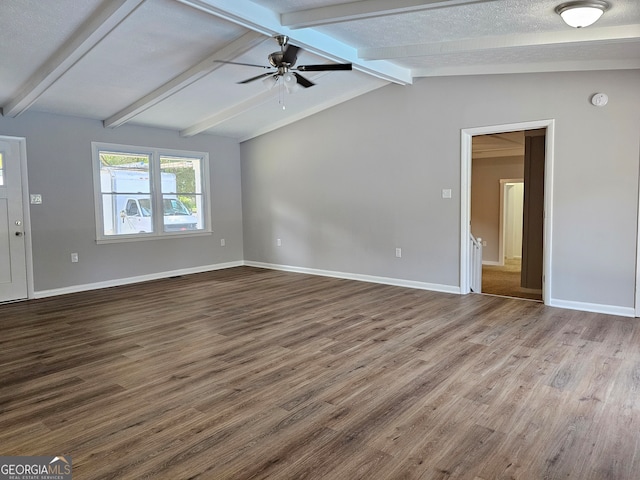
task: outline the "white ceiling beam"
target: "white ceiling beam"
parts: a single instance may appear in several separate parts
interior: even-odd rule
[[[183,137],[191,137],[223,123],[228,120],[248,111],[268,99],[273,99],[275,94],[269,89],[242,102],[238,103],[180,131],[179,134]]]
[[[520,63],[462,66],[454,66],[414,69],[413,71],[415,78],[422,77],[454,76],[475,75],[512,74],[554,72],[594,71],[601,70],[631,70],[640,69],[640,59],[613,59],[611,60],[596,60],[556,61],[528,63]]]
[[[366,61],[358,57],[357,49],[312,29],[294,30],[281,24],[279,14],[256,3],[245,1],[213,0],[176,0],[180,2],[234,23],[269,36],[280,34],[289,36],[292,42],[310,52],[335,62],[349,62],[353,64],[353,68],[381,79],[403,85],[412,83],[411,70],[386,61]]]
[[[497,0],[395,0],[391,2],[387,0],[369,0],[365,1],[358,1],[285,13],[280,16],[282,25],[294,29],[315,27],[325,25],[391,15],[401,14],[441,8],[447,8],[465,5],[491,2]]]
[[[312,107],[292,115],[285,115],[282,119],[269,124],[238,139],[241,142],[272,131],[351,99],[364,94],[388,84],[387,82],[372,81],[361,84],[359,88],[350,91],[343,94],[335,95]],[[190,137],[206,131],[233,118],[251,111],[254,108],[266,102],[275,102],[278,94],[275,90],[279,88],[276,84],[274,88],[262,92],[238,104],[232,106],[180,131],[180,137]],[[312,77],[315,82],[330,72],[323,72]]]
[[[146,0],[105,0],[94,14],[75,31],[65,43],[46,60],[24,84],[17,94],[3,107],[2,112],[5,117],[16,117],[26,110],[54,83],[90,51],[107,35]]]
[[[358,49],[358,54],[360,58],[368,60],[388,60],[458,53],[466,53],[498,49],[537,46],[580,44],[617,43],[640,40],[640,24],[629,25],[595,28],[574,29],[550,32],[486,37],[454,41],[433,43]]]
[[[103,123],[106,128],[118,127],[150,108],[173,95],[224,65],[217,60],[230,60],[256,46],[267,38],[259,32],[249,31],[176,77],[105,120]]]

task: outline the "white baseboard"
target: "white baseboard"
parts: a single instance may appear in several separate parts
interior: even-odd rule
[[[246,266],[322,276],[404,287],[445,293],[460,294],[460,287],[392,278],[332,271],[258,262],[248,261],[235,261],[230,262],[163,272],[88,284],[77,285],[55,289],[36,291],[33,298],[42,298],[124,285],[167,278],[175,276],[193,274],[242,266]],[[546,304],[554,307],[628,317],[636,317],[635,308],[552,299]]]
[[[482,265],[495,266],[502,266],[505,264],[498,262],[500,261],[495,261],[483,260],[482,263]]]
[[[54,289],[38,291],[34,292],[34,298],[43,298],[105,288],[167,278],[175,276],[199,273],[236,267],[245,265],[243,261],[237,261],[218,264],[182,269],[132,277],[122,278],[106,281],[72,286]]]
[[[548,303],[549,306],[589,312],[605,314],[628,317],[635,317],[635,309],[632,307],[624,307],[600,304],[570,301],[565,300],[551,299]]]
[[[460,287],[407,280],[392,278],[332,271],[291,266],[248,261],[244,261],[244,265],[260,268],[321,276],[374,283],[440,292],[444,293],[461,294]]]

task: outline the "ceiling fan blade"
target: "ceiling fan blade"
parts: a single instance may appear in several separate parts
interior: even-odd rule
[[[282,62],[288,64],[292,66],[294,65],[297,59],[297,54],[300,49],[301,48],[293,45],[288,45],[286,49],[282,58]]]
[[[312,82],[306,78],[299,74],[294,72],[293,74],[296,78],[298,84],[305,88],[308,88],[315,85],[316,84]]]
[[[276,72],[267,72],[254,77],[249,78],[243,81],[237,82],[239,84],[246,84],[256,80],[270,76],[276,74]]]
[[[246,63],[230,61],[219,60],[215,60],[216,63],[220,63],[238,65],[255,67],[262,68],[270,68],[272,67],[262,65]]]
[[[352,70],[352,66],[351,62],[346,64],[330,64],[308,65],[302,65],[297,67],[297,71],[329,71],[348,70]]]

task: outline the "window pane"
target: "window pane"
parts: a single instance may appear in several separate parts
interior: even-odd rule
[[[4,171],[3,156],[1,152],[0,153],[0,186],[3,186],[4,184]]]
[[[204,216],[202,188],[202,160],[199,158],[160,156],[161,170],[161,185],[164,213],[164,232],[195,230],[200,230],[205,228],[203,220]]]
[[[209,216],[208,183],[208,154],[203,152],[162,151],[158,149],[92,142],[97,218],[97,241],[106,243],[156,238],[167,236],[175,237],[183,234],[211,232]]]
[[[153,232],[153,219],[150,200],[151,184],[149,169],[150,159],[149,155],[131,154],[116,152],[100,151],[100,177],[103,211],[104,235],[121,235]]]

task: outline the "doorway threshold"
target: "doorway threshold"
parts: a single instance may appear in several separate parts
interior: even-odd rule
[[[516,296],[507,295],[499,294],[495,294],[483,292],[480,292],[479,295],[483,295],[502,298],[506,298],[511,299],[520,300],[543,304],[543,300],[541,299],[520,297]]]

